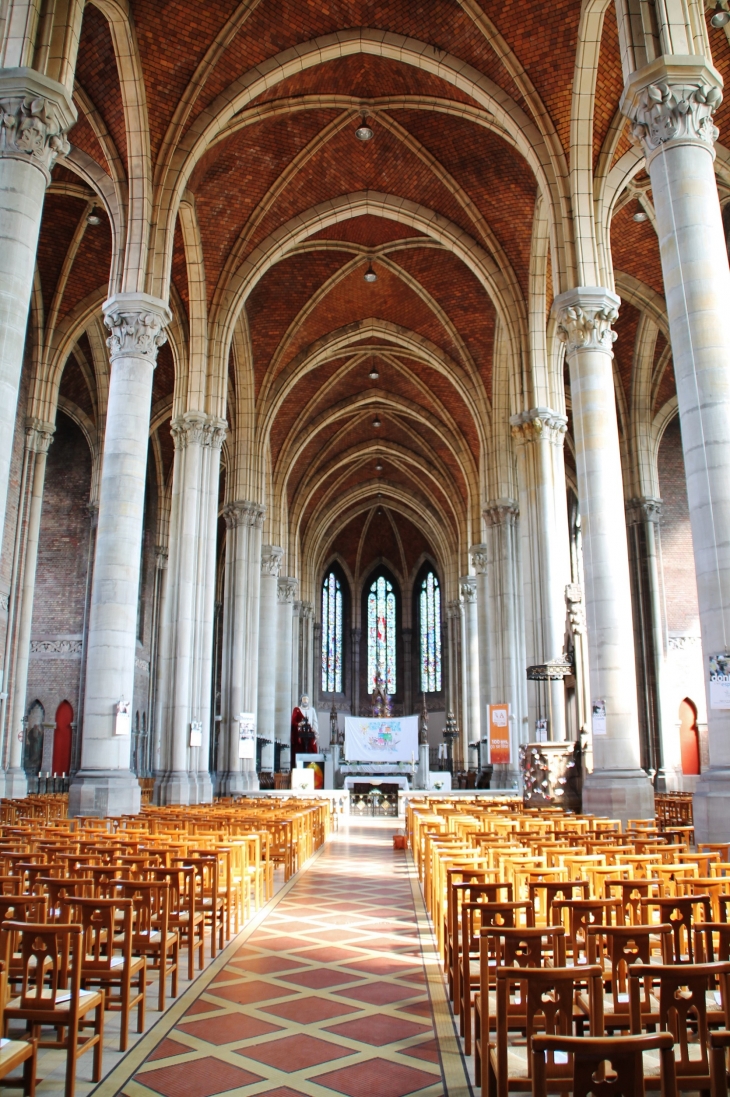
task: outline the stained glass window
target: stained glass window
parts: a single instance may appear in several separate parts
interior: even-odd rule
[[[396,694],[396,597],[391,583],[382,576],[373,582],[370,588],[367,605],[368,623],[368,694],[374,692],[378,671],[386,685],[387,694]]]
[[[333,571],[324,580],[322,591],[322,692],[342,692],[342,644],[343,622],[343,597],[340,583]]]
[[[421,689],[425,692],[437,692],[441,690],[441,594],[438,579],[433,572],[429,571],[421,584],[419,609],[420,613],[421,675]]]

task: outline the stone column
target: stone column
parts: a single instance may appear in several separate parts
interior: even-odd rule
[[[459,715],[460,693],[459,689],[461,674],[458,657],[458,633],[461,627],[461,613],[458,599],[446,602],[446,610],[448,645],[448,685],[447,710],[452,712],[458,720]]]
[[[620,819],[653,817],[653,788],[640,762],[631,596],[621,464],[612,367],[613,323],[618,315],[619,298],[601,287],[582,287],[562,293],[553,303],[559,334],[565,344],[570,373],[580,512],[582,521],[592,707],[594,770],[584,781],[583,802],[584,811]]]
[[[70,787],[69,815],[114,815],[138,812],[141,794],[137,780],[130,771],[131,734],[117,734],[121,724],[117,716],[118,706],[131,706],[133,694],[142,531],[152,383],[158,348],[167,339],[162,330],[171,317],[166,304],[144,293],[120,293],[104,304],[105,323],[112,333],[107,342],[110,350],[111,368],[99,502],[99,514],[91,604],[84,711],[83,715],[81,767]]]
[[[469,743],[481,741],[480,667],[479,638],[477,603],[477,580],[475,576],[465,576],[460,579],[460,589],[464,622],[463,633],[463,655],[465,690],[463,710],[462,738],[466,768],[473,769],[478,768],[478,752],[469,748]]]
[[[274,726],[275,740],[290,751],[291,743],[291,720],[293,620],[293,606],[299,583],[295,577],[280,577],[277,582],[276,631],[275,698],[275,721]]]
[[[223,610],[221,728],[219,755],[221,768],[217,776],[217,794],[228,796],[259,789],[254,760],[239,759],[239,714],[257,712],[261,552],[262,530],[266,509],[256,502],[245,500],[228,503],[223,512],[227,527]]]
[[[570,577],[570,565],[563,449],[567,418],[549,408],[535,407],[511,417],[512,434],[517,446],[522,545],[523,583],[526,629],[526,665],[544,664],[563,655],[565,628],[564,588]],[[543,687],[551,692],[547,715],[551,715],[550,737],[551,741],[563,741],[566,737],[565,691],[561,680],[545,682]],[[536,684],[528,697],[529,706],[530,736],[534,735],[537,707]]]
[[[175,458],[170,523],[170,554],[167,591],[170,637],[165,656],[170,662],[165,674],[166,695],[163,699],[163,735],[166,746],[166,765],[156,802],[175,804],[211,802],[212,788],[208,771],[212,660],[217,488],[220,449],[225,435],[225,423],[204,413],[188,412],[173,421],[171,430],[175,444]]]
[[[361,632],[361,628],[353,628],[351,631],[351,709],[352,715],[360,715],[360,654]]]
[[[508,498],[489,501],[482,512],[486,526],[486,541],[488,549],[490,604],[492,611],[490,615],[490,703],[509,703],[511,718],[510,738],[512,761],[510,766],[496,768],[492,787],[512,787],[518,775],[520,744],[528,740],[524,637],[521,627],[520,570],[517,524],[519,509],[515,501]]]
[[[263,545],[261,555],[261,570],[260,591],[257,736],[268,741],[263,744],[261,759],[261,772],[273,772],[274,758],[276,691],[278,600],[278,582],[283,549],[277,546]]]
[[[64,155],[71,149],[64,135],[76,120],[77,113],[68,90],[62,85],[30,68],[0,70],[0,270],[0,533],[4,526],[15,421],[38,239],[45,193],[57,155]]]
[[[292,645],[290,707],[290,713],[298,703],[301,693],[301,649],[302,645],[303,603],[296,599],[293,604],[292,617]]]
[[[643,144],[654,200],[681,426],[694,554],[704,661],[707,669],[710,769],[701,776],[694,798],[695,835],[698,841],[724,841],[730,837],[730,709],[713,708],[709,682],[709,659],[730,652],[730,374],[730,330],[727,313],[730,296],[730,274],[713,163],[718,132],[711,119],[722,99],[720,75],[700,56],[662,56],[629,77],[621,106],[634,123],[633,134]]]
[[[486,707],[489,702],[490,692],[489,639],[489,609],[488,544],[482,543],[471,547],[470,556],[475,573],[476,587],[476,602],[479,660],[479,738],[482,743],[487,735]],[[480,765],[487,762],[486,752],[480,746],[479,757]]]
[[[301,696],[306,694],[312,698],[316,695],[316,687],[312,679],[313,656],[312,654],[314,609],[311,602],[301,602],[299,634],[300,638],[299,651],[299,662],[298,687],[293,697],[294,705],[298,705]]]
[[[15,671],[12,684],[12,703],[9,730],[8,768],[5,774],[4,797],[21,798],[27,794],[27,781],[22,762],[26,707],[26,698],[38,549],[47,454],[53,439],[55,425],[34,419],[27,421],[25,444],[29,466],[27,483],[30,487],[30,498],[27,513],[27,526],[25,534],[25,557],[22,568],[17,626]]]

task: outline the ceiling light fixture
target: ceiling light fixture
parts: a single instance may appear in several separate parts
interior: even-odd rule
[[[370,262],[367,270],[364,275],[364,280],[369,283],[374,283],[378,277],[372,267],[372,262]]]
[[[90,213],[86,219],[88,225],[93,226],[97,226],[101,224],[101,217],[94,213]]]
[[[633,218],[634,222],[640,223],[644,222],[648,220],[648,215],[639,202],[637,206],[637,211],[633,214]]]
[[[363,142],[366,142],[372,139],[374,135],[372,128],[368,124],[367,117],[363,114],[360,124],[355,131],[355,135],[357,139]]]
[[[376,471],[378,472],[382,472],[383,470],[383,466],[380,460],[378,460],[378,462],[375,467]]]
[[[378,428],[381,426],[381,422],[377,414],[372,422],[372,424],[374,428]]]
[[[375,363],[373,363],[370,370],[369,374],[369,378],[376,381],[379,377],[379,373],[377,367]]]
[[[723,6],[721,0],[718,0],[715,11],[710,20],[711,25],[717,29],[721,29],[727,26],[730,21],[730,13]]]

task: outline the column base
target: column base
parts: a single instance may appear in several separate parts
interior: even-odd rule
[[[199,804],[209,804],[213,802],[213,786],[209,772],[205,771],[198,771],[195,776],[196,794],[197,798],[195,802]]]
[[[693,799],[693,808],[695,835],[695,842],[730,842],[730,767],[712,767],[700,776]]]
[[[254,769],[241,771],[225,771],[218,775],[217,796],[235,796],[259,790],[259,784],[258,775]]]
[[[12,799],[23,799],[27,797],[28,793],[27,776],[24,770],[20,768],[12,768],[0,775],[0,794],[3,798]]]
[[[162,806],[169,805],[187,805],[197,802],[191,796],[191,783],[188,771],[170,771],[161,776],[156,783],[154,797],[155,803]]]
[[[79,770],[73,778],[69,791],[69,801],[68,814],[70,818],[81,815],[99,817],[138,814],[140,810],[141,789],[137,778],[128,770],[100,771],[89,771]]]
[[[654,801],[654,791],[650,780],[644,770],[609,770],[595,771],[586,775],[583,783],[582,802],[583,812],[620,820],[625,827],[628,818],[653,819],[655,814]]]

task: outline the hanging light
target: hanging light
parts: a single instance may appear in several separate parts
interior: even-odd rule
[[[97,226],[101,224],[101,217],[95,213],[92,212],[87,216],[86,221],[88,225],[93,226]]]
[[[375,362],[373,362],[369,374],[369,378],[373,380],[379,379],[379,373]]]
[[[378,462],[375,467],[375,468],[377,472],[381,472],[383,471],[383,467],[382,463],[379,459]]]
[[[366,116],[363,114],[360,125],[356,128],[355,133],[356,138],[362,142],[366,142],[372,139],[374,135],[372,128],[368,125]]]
[[[374,428],[378,428],[381,426],[381,422],[377,414],[372,422],[372,424]]]
[[[369,283],[374,283],[378,277],[372,267],[372,262],[370,262],[367,270],[364,275],[364,280]]]
[[[711,25],[717,29],[723,29],[730,21],[730,13],[722,5],[721,0],[718,0],[715,11],[710,20]]]
[[[644,222],[648,220],[648,215],[644,209],[639,206],[633,217],[634,222],[640,223]]]

